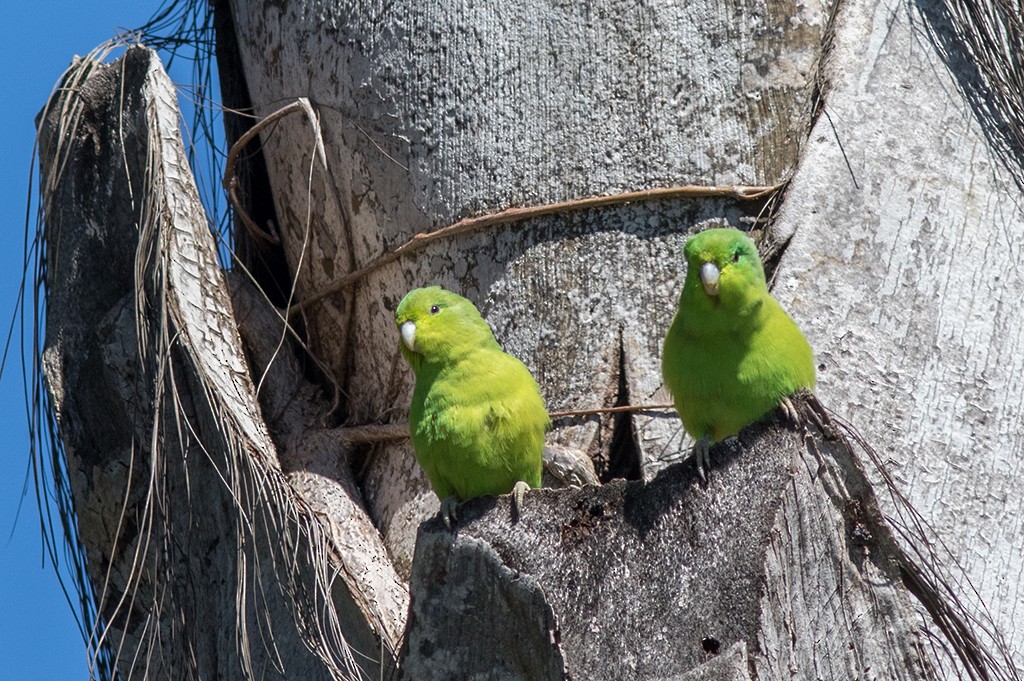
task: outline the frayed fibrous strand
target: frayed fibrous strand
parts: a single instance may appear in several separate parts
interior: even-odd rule
[[[928,38],[935,44],[980,121],[985,134],[1002,156],[1019,185],[1024,187],[1024,14],[1020,0],[941,0],[939,15],[929,6],[921,6],[927,21]]]
[[[275,602],[289,609],[303,641],[336,679],[363,678],[363,673],[345,637],[331,592],[339,572],[338,551],[311,509],[291,491],[276,461],[273,446],[260,422],[253,395],[226,377],[218,351],[225,353],[225,334],[234,330],[224,299],[200,293],[212,284],[202,278],[217,271],[213,250],[196,242],[196,215],[202,216],[179,144],[165,135],[167,110],[158,104],[146,106],[149,133],[144,178],[129,178],[139,222],[131,321],[137,377],[132,389],[142,396],[131,405],[138,413],[113,545],[102,549],[110,559],[106,566],[90,565],[78,529],[73,483],[66,472],[69,462],[58,432],[55,408],[45,392],[42,362],[33,369],[34,460],[40,504],[56,499],[57,509],[40,508],[44,520],[54,513],[59,519],[62,539],[49,527],[48,551],[56,564],[62,546],[68,556],[71,591],[78,597],[78,616],[92,653],[93,678],[143,678],[169,673],[175,678],[198,678],[202,672],[192,621],[204,617],[191,580],[206,576],[187,574],[202,537],[195,529],[207,510],[193,506],[197,488],[220,488],[232,507],[223,513],[233,519],[234,528],[218,528],[225,541],[234,541],[235,562],[227,572],[235,581],[235,641],[243,675],[258,678],[267,670],[256,666],[254,652],[283,675],[289,668],[274,633],[282,620],[271,621]],[[109,51],[109,47],[72,65],[50,104],[57,108],[58,130],[47,150],[49,171],[42,183],[42,210],[37,230],[39,261],[36,283],[36,357],[42,357],[40,318],[50,294],[46,254],[57,245],[45,237],[42,223],[72,158],[83,110],[78,90]],[[196,479],[196,470],[213,470],[213,481]],[[131,165],[122,145],[125,173]]]
[[[255,423],[238,419],[241,411],[231,385],[225,385],[200,358],[206,353],[200,345],[205,339],[201,334],[194,339],[187,311],[177,304],[196,302],[174,297],[169,306],[172,320],[161,320],[163,335],[154,364],[161,366],[173,361],[177,349],[189,362],[187,375],[197,377],[225,447],[218,462],[212,451],[203,446],[197,432],[189,433],[220,471],[237,510],[235,531],[238,572],[236,591],[239,654],[248,677],[259,676],[249,657],[255,646],[262,646],[281,674],[287,670],[275,645],[267,593],[285,591],[309,647],[342,678],[358,677],[360,670],[344,640],[330,594],[333,571],[326,558],[331,553],[319,523],[295,499],[274,462],[265,460],[260,454],[271,450],[269,440],[251,431]],[[181,234],[182,243],[172,244],[178,222],[160,225],[160,254],[179,253],[192,236],[188,233]],[[318,578],[311,584],[296,555],[305,548]],[[151,145],[151,166],[166,163],[168,155],[156,144]],[[162,188],[153,187],[146,196],[161,198],[167,194]],[[175,426],[181,429],[184,410],[176,408]],[[165,332],[169,321],[179,330],[173,339]],[[276,584],[265,584],[264,575],[277,575]],[[161,278],[173,264],[165,259]],[[164,178],[166,173],[153,171],[149,177]],[[257,631],[250,631],[248,617],[252,617]],[[166,297],[171,291],[160,287],[157,293]],[[262,560],[270,564],[269,570],[260,564]],[[153,413],[162,412],[158,403]],[[150,128],[159,129],[156,120]]]
[[[223,260],[231,256],[229,243],[231,224],[230,215],[223,195],[219,190],[218,178],[223,177],[224,155],[219,143],[224,134],[218,130],[221,124],[222,107],[216,100],[215,32],[213,3],[203,0],[167,0],[147,23],[125,35],[167,56],[165,60],[168,67],[177,59],[192,63],[192,74],[186,94],[193,102],[193,118],[186,127],[192,136],[186,143],[189,163],[199,178],[198,187],[211,224],[215,229],[219,242],[218,254],[225,268],[231,264]],[[206,170],[209,176],[199,175]]]
[[[59,95],[61,90],[74,91],[81,87],[97,65],[106,59],[114,48],[114,44],[103,44],[76,61],[61,77],[39,117],[40,122],[55,111],[59,126],[51,144],[51,153],[54,158],[50,172],[40,176],[39,197],[34,226],[26,220],[26,275],[34,262],[35,269],[32,290],[31,356],[36,359],[31,365],[29,410],[30,457],[45,550],[72,609],[78,626],[90,649],[90,678],[111,679],[116,677],[116,650],[110,643],[99,640],[96,633],[102,621],[101,606],[87,568],[86,551],[79,532],[72,484],[68,471],[67,453],[60,437],[53,401],[45,381],[42,350],[44,341],[48,264],[52,245],[47,243],[43,231],[43,218],[53,212],[52,202],[59,180],[71,158],[68,147],[80,123],[83,108],[79,97]],[[37,139],[32,165],[40,152]],[[26,315],[23,307],[20,315],[23,326]]]
[[[924,629],[936,659],[946,658],[961,679],[1018,681],[1022,678],[1013,661],[1012,653],[994,619],[957,559],[941,540],[935,530],[902,493],[878,453],[851,424],[829,410],[825,410],[846,436],[859,446],[881,478],[896,514],[885,518],[888,525],[900,539],[897,554],[900,572],[906,587],[917,598],[938,630]]]

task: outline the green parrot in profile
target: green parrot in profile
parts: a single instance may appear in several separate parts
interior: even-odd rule
[[[476,307],[469,300],[437,286],[411,290],[398,305],[395,320],[401,335],[400,350],[413,369],[416,379],[409,415],[411,439],[417,459],[441,502],[441,517],[450,528],[458,503],[479,496],[513,493],[514,512],[517,518],[525,489],[541,487],[542,453],[549,417],[537,384],[524,363],[503,351]]]
[[[699,474],[703,477],[710,444],[730,436],[782,404],[791,418],[796,414],[787,398],[802,388],[813,389],[816,381],[813,351],[801,331],[768,291],[764,271],[754,242],[741,231],[727,228],[706,230],[689,238],[683,249],[688,268],[675,316],[663,342],[662,375],[685,429],[697,441],[694,450]]]

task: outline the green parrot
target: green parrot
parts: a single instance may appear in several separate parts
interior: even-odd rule
[[[813,351],[803,334],[767,289],[763,267],[753,241],[737,229],[711,229],[692,236],[683,247],[688,269],[677,311],[663,343],[662,374],[684,427],[696,442],[694,449],[699,475],[703,478],[710,444],[730,436],[782,404],[792,418],[795,414],[788,397],[803,388],[813,389],[816,381]]]
[[[537,384],[524,363],[503,351],[476,307],[469,300],[437,286],[411,290],[399,304],[395,318],[401,337],[400,350],[413,369],[416,379],[409,415],[411,438],[415,453],[441,503],[441,516],[448,527],[456,518],[457,503],[479,496],[513,493],[514,514],[518,517],[524,490],[541,486],[542,453],[549,417]]]

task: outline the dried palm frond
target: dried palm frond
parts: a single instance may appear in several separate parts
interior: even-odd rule
[[[40,498],[54,497],[63,540],[50,528],[50,555],[65,547],[97,678],[199,678],[212,673],[250,677],[363,678],[381,666],[373,622],[368,622],[331,536],[315,513],[288,485],[260,413],[203,209],[179,138],[174,90],[151,51],[133,47],[117,62],[104,66],[93,55],[71,66],[41,121],[42,219],[38,236],[37,311],[45,316],[45,342],[36,341],[41,361],[34,374],[35,459]]]

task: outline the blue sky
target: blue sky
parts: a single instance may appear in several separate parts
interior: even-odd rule
[[[27,191],[34,136],[34,119],[60,75],[76,54],[85,54],[123,28],[142,26],[161,5],[160,0],[108,0],[76,3],[44,0],[33,3],[7,3],[0,24],[0,111],[0,122],[6,127],[0,198],[0,217],[8,246],[0,250],[0,310],[4,335],[14,312],[22,270],[22,249]],[[0,632],[0,679],[46,681],[88,678],[87,656],[82,638],[51,566],[43,556],[34,490],[28,478],[28,440],[21,369],[16,341],[0,382],[0,430],[3,442],[0,454],[5,475],[0,477]],[[183,82],[175,69],[171,75],[179,83]]]

